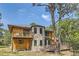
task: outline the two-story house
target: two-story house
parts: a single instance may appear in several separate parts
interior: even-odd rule
[[[44,26],[38,25],[28,26],[24,26],[12,25],[8,25],[9,29],[10,33],[11,31],[12,40],[11,38],[12,42],[12,50],[25,50],[38,51],[46,49],[44,48],[46,47],[50,45],[51,45],[51,41],[50,40],[52,39],[53,35],[53,31],[49,30],[46,30]]]

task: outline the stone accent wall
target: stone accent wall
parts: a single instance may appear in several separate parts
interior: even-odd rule
[[[35,51],[41,51],[39,50],[43,49],[44,45],[44,41],[45,37],[44,39],[45,33],[44,32],[44,28],[42,28],[43,32],[43,34],[40,34],[40,28],[42,27],[36,27],[37,29],[37,33],[33,35],[35,36],[34,37],[32,43],[32,50]],[[34,40],[38,41],[37,42],[37,44],[38,45],[34,46]],[[40,46],[40,40],[42,40],[42,46]],[[32,32],[34,33],[34,27],[32,27]]]

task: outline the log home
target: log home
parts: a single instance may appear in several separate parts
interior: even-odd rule
[[[8,25],[10,33],[11,33],[12,39],[11,38],[12,42],[12,49],[13,51],[20,50],[27,50],[36,51],[40,51],[45,49],[45,47],[47,47],[51,45],[51,41],[50,40],[52,39],[53,35],[53,31],[49,30],[46,30],[44,26],[39,25],[27,26],[22,26],[18,25],[20,26],[16,25]]]

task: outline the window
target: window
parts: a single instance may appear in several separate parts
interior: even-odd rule
[[[40,46],[42,46],[42,40],[40,40]]]
[[[37,40],[34,40],[34,46],[37,46]]]
[[[46,30],[45,35],[46,36],[48,36],[48,32]]]
[[[37,28],[34,28],[34,32],[36,35],[37,31]]]
[[[47,39],[45,39],[45,44],[44,44],[46,47],[47,43]]]
[[[23,34],[25,36],[26,36],[30,33],[28,31],[24,31]]]
[[[21,39],[19,39],[18,42],[19,44],[23,44],[25,42]]]
[[[48,45],[50,45],[50,40],[48,40]]]
[[[42,34],[42,28],[40,28],[40,34]]]

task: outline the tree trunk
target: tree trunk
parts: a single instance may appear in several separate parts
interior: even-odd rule
[[[61,21],[61,4],[59,2],[58,6],[59,4],[59,15],[58,24],[57,28],[58,27],[57,29],[58,33],[57,31],[59,41],[57,46],[58,50],[58,53],[60,53],[61,49],[60,51],[61,45],[61,31],[60,33],[61,29],[60,23]]]
[[[56,30],[55,21],[54,14],[55,8],[55,4],[53,3],[49,3],[49,6],[48,7],[50,11],[52,24],[52,28],[54,32],[54,34],[56,34]]]
[[[56,35],[57,37],[56,32],[56,27],[54,15],[56,14],[54,14],[55,10],[55,4],[53,3],[49,3],[49,8],[51,16],[52,25],[52,29],[54,32],[54,41],[56,41],[56,42],[51,42],[56,44],[53,45],[52,43],[54,50],[55,48],[54,52],[57,53],[57,47],[59,44],[57,46],[57,38]]]

